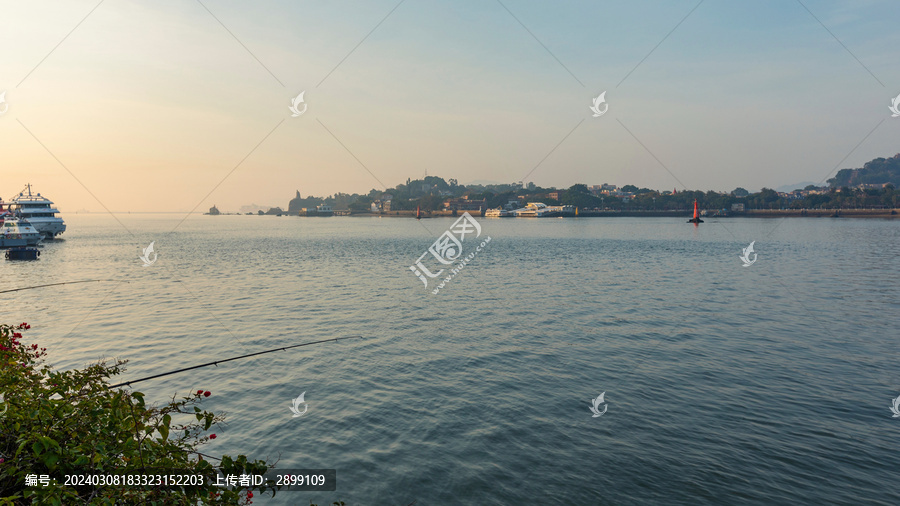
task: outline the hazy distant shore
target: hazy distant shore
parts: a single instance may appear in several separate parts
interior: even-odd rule
[[[863,218],[896,218],[900,217],[900,209],[855,209],[821,210],[818,209],[814,210],[752,210],[734,214],[733,216],[760,217],[840,217]]]
[[[703,219],[741,217],[768,218],[789,217],[837,217],[860,218],[900,218],[900,209],[828,209],[800,210],[793,209],[789,210],[752,210],[741,212],[730,212],[723,216],[716,216],[710,214]],[[579,211],[577,217],[648,217],[691,218],[691,210],[663,211]],[[416,211],[393,211],[382,213],[355,213],[351,216],[391,217],[405,218],[416,217]],[[423,218],[438,217],[450,217],[455,216],[452,212],[446,211],[421,213]],[[483,216],[480,211],[467,211],[473,216]],[[528,218],[491,218],[504,220],[509,219],[530,219]],[[461,215],[465,211],[460,211],[455,215]],[[565,216],[571,218],[577,216]]]
[[[765,218],[782,217],[837,217],[860,218],[900,218],[900,209],[860,209],[770,210],[752,210],[741,212],[729,212],[725,215],[711,215],[703,216],[704,219],[715,218],[747,217]],[[577,217],[648,217],[691,218],[691,210],[663,211],[583,211],[579,210]],[[352,213],[351,216],[364,217],[416,218],[416,211],[403,210],[380,213]],[[476,217],[483,217],[482,211],[458,211],[455,215],[452,211],[420,211],[421,218],[432,218],[460,216],[465,212]],[[201,212],[186,213],[158,211],[150,212],[129,212],[117,212],[113,214],[180,214],[209,215]],[[109,214],[104,212],[96,212],[80,211],[72,214]],[[240,213],[222,213],[221,216],[244,216]],[[293,214],[285,214],[282,216],[298,216]],[[491,218],[495,219],[516,219],[514,218]],[[565,216],[571,218],[577,216]]]

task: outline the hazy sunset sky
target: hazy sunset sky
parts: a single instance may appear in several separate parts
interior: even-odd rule
[[[892,118],[887,108],[900,91],[900,1],[767,0],[744,2],[710,0],[591,2],[483,1],[376,0],[357,2],[167,0],[153,1],[0,1],[0,86],[9,108],[0,118],[3,154],[0,164],[0,196],[7,199],[29,182],[67,211],[94,210],[135,211],[205,209],[216,203],[224,213],[250,203],[285,206],[298,188],[304,196],[379,189],[428,174],[470,182],[532,181],[541,186],[567,187],[575,183],[723,190],[823,181],[836,168],[856,167],[873,158],[900,153],[900,118]],[[605,90],[610,112],[596,119],[589,110],[592,99]],[[288,110],[292,98],[305,89],[306,113],[294,119]]]

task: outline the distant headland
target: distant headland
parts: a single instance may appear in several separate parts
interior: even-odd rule
[[[463,212],[484,215],[487,210],[512,210],[524,208],[528,203],[541,202],[551,207],[565,209],[563,215],[594,216],[680,216],[691,211],[695,200],[707,216],[743,216],[762,217],[785,216],[817,216],[894,217],[900,207],[900,193],[895,190],[900,184],[900,153],[890,158],[877,158],[856,169],[842,169],[823,186],[810,185],[785,192],[764,188],[755,194],[739,187],[730,192],[679,190],[655,190],[629,185],[620,187],[610,184],[591,185],[576,184],[565,189],[537,187],[534,183],[486,184],[460,185],[457,180],[431,176],[405,182],[383,191],[374,189],[366,194],[337,193],[328,197],[302,196],[298,190],[286,208],[253,206],[257,211],[243,214],[320,216],[338,214],[423,217],[456,215]],[[214,205],[207,214],[221,214]]]

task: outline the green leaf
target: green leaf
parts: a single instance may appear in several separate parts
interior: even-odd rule
[[[24,448],[27,443],[27,440],[21,443],[17,449],[15,456],[18,457]]]
[[[55,448],[55,449],[59,450],[60,448],[59,444],[54,440],[45,436],[38,438],[42,443],[45,449]]]
[[[59,459],[59,456],[55,454],[48,454],[43,458],[44,463],[48,468],[53,469],[56,463]]]

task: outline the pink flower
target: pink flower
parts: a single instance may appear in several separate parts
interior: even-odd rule
[[[197,393],[199,395],[203,394],[203,390],[198,390]]]
[[[206,397],[208,397],[212,394],[211,393],[210,391],[206,391],[202,394]]]
[[[216,434],[212,434],[208,437],[211,439],[216,439]]]

